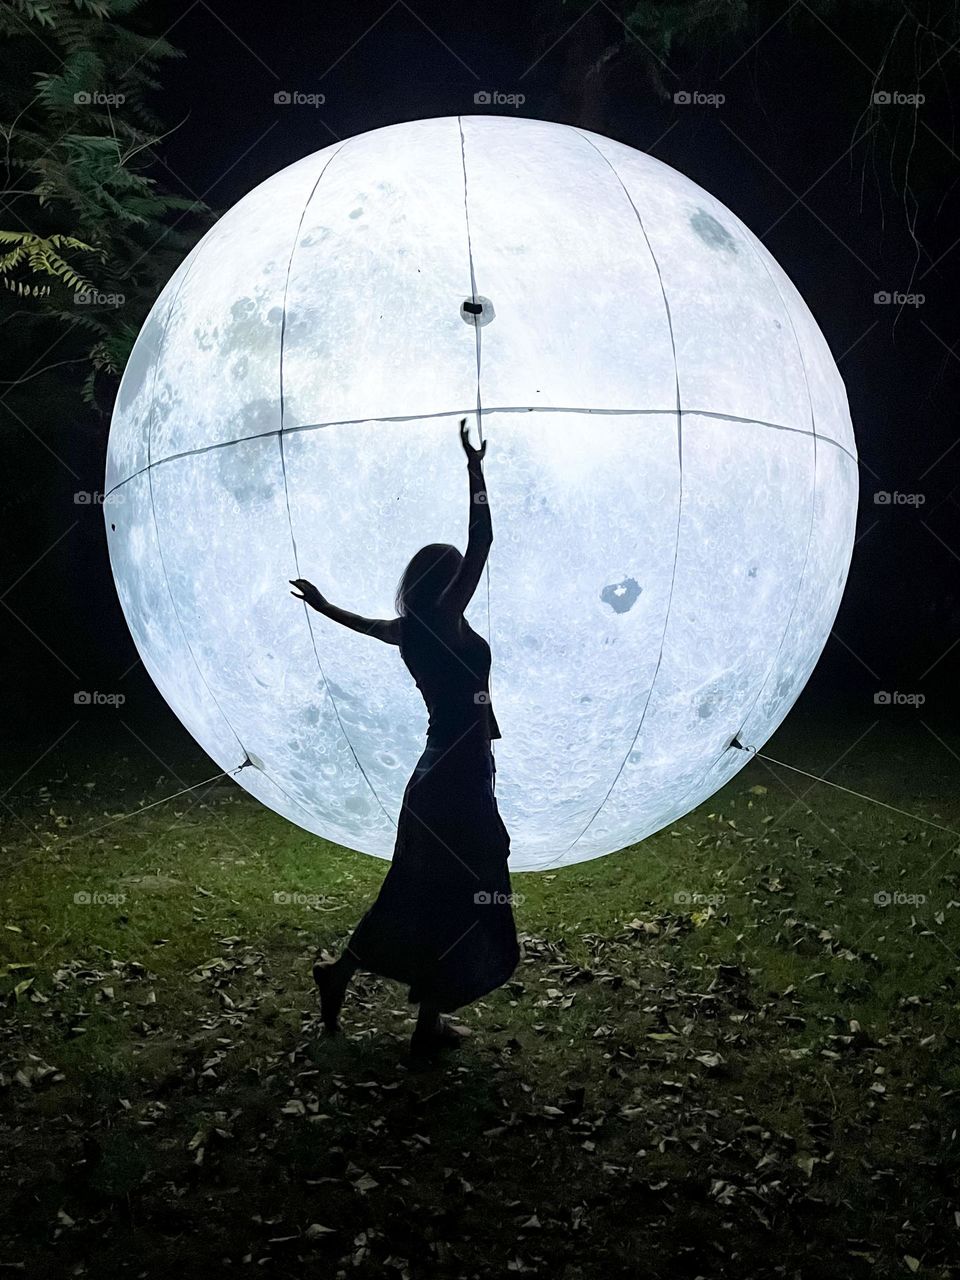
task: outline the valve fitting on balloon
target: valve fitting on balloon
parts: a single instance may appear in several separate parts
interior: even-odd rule
[[[492,303],[489,299],[479,295],[475,295],[464,300],[460,309],[460,313],[465,322],[476,327],[482,327],[490,323],[495,317],[495,310]]]

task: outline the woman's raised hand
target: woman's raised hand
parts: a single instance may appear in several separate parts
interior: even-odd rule
[[[325,598],[315,586],[306,579],[289,580],[291,585],[297,589],[291,593],[295,598],[303,600],[316,610],[321,610],[326,603]]]
[[[483,442],[479,450],[475,448],[470,444],[467,426],[467,419],[463,418],[460,422],[460,440],[470,466],[479,465],[485,455],[487,442]]]

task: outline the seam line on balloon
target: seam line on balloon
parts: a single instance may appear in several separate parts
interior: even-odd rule
[[[176,290],[164,321],[154,368],[153,390],[147,424],[148,487],[159,560],[164,582],[184,643],[202,682],[222,719],[236,740],[246,761],[249,755],[241,739],[227,717],[206,678],[188,638],[180,611],[169,581],[157,516],[152,471],[152,430],[156,399],[156,384],[158,371],[162,362],[168,329],[178,299],[202,252],[203,241]]]
[[[671,408],[655,409],[592,409],[542,406],[524,407],[499,406],[483,408],[485,419],[497,414],[546,413],[590,414],[600,416],[674,416],[677,410]],[[718,421],[754,425],[795,434],[811,436],[816,434],[818,442],[830,444],[858,465],[858,457],[838,441],[827,435],[768,421],[701,409],[682,409],[682,417],[707,417]],[[271,437],[279,434],[277,429],[227,441],[219,441],[159,458],[140,468],[112,486],[103,496],[107,499],[132,480],[161,465],[216,450]],[[421,421],[467,416],[473,409],[460,409],[425,415],[407,415],[396,417],[351,419],[284,428],[284,436],[332,427],[370,423]]]
[[[152,465],[151,452],[151,428],[155,398],[154,394],[163,346],[170,317],[174,306],[185,283],[204,247],[212,239],[219,223],[219,219],[202,235],[200,239],[187,254],[168,280],[155,301],[140,330],[141,336],[156,308],[157,309],[177,270],[185,266],[183,278],[177,287],[168,307],[161,326],[161,334],[156,357],[151,368],[152,380],[152,391],[149,403],[150,407],[147,419],[147,464],[108,490],[104,497],[115,491],[123,483],[139,474],[143,474]],[[128,357],[127,366],[131,362]]]
[[[811,434],[814,453],[814,469],[810,524],[805,552],[798,579],[797,591],[780,642],[767,670],[759,684],[759,690],[748,710],[740,718],[740,724],[734,736],[738,736],[756,708],[771,677],[775,672],[778,659],[786,639],[800,595],[807,564],[812,537],[813,523],[815,518],[817,437],[811,433],[803,434]],[[701,786],[704,778],[710,774],[731,749],[728,744],[706,767],[701,777],[687,790],[674,807],[679,809],[678,818],[687,812],[685,806],[687,798]]]
[[[798,606],[808,565],[816,519],[818,479],[818,439],[812,394],[802,346],[791,314],[778,285],[756,245],[750,244],[751,251],[765,272],[787,318],[796,348],[807,396],[813,446],[813,478],[807,539],[793,602],[786,619],[782,636],[766,673],[760,683],[756,697],[737,729],[734,736],[739,737],[740,733],[760,702],[768,683],[775,672]]]
[[[316,811],[312,810],[282,787],[273,776],[260,765],[254,767],[258,773],[267,779],[289,802],[300,810],[312,821],[316,821],[318,817]],[[335,815],[332,820],[337,821]]]
[[[201,667],[187,635],[180,611],[170,585],[160,535],[154,494],[152,472],[148,476],[151,511],[154,525],[161,570],[174,613],[187,649],[203,684],[223,720],[236,740],[244,756],[244,760],[248,760],[248,752],[238,734],[224,712]]]
[[[658,278],[668,327],[675,372],[677,442],[678,458],[678,486],[677,519],[673,563],[657,660],[636,732],[602,801],[580,833],[563,853],[569,853],[585,834],[607,803],[639,738],[652,697],[657,678],[661,668],[677,574],[683,499],[683,419],[675,338],[670,307],[659,266],[639,211],[615,167],[586,134],[576,131],[601,158],[613,174],[632,209]]]
[[[740,718],[739,724],[733,736],[734,742],[738,739],[745,725],[756,709],[771,678],[775,672],[799,602],[809,558],[816,515],[818,437],[816,430],[812,398],[801,345],[791,316],[777,284],[762,257],[754,245],[747,241],[754,256],[766,274],[791,328],[804,380],[812,431],[802,433],[811,436],[813,452],[813,471],[809,521],[805,549],[798,577],[795,595],[786,619],[782,636],[765,673],[759,684],[758,691],[749,708]],[[688,789],[677,803],[681,815],[687,811],[684,806],[689,796],[701,786],[704,778],[708,776],[732,749],[728,744],[710,763],[696,784]]]
[[[284,449],[284,413],[285,403],[284,380],[284,354],[288,292],[294,257],[307,210],[327,169],[346,144],[344,142],[326,161],[308,195],[299,219],[288,259],[282,299],[279,362],[280,429],[277,433],[285,504],[296,575],[301,576],[297,543],[293,527]],[[303,613],[321,681],[332,706],[339,730],[366,785],[388,821],[392,821],[368,775],[346,731],[339,708],[331,690],[320,659],[316,636],[307,603],[303,601]]]
[[[465,153],[465,140],[462,122],[462,118],[458,115],[457,119],[460,138],[464,188],[464,208],[471,290],[471,298],[476,302],[477,294],[476,278],[469,218],[468,191],[468,183]],[[476,337],[476,413],[479,443],[482,448],[484,442],[482,420],[483,412],[481,394],[482,329],[475,316],[473,325]],[[490,566],[490,551],[488,547],[485,569],[488,629],[487,642],[491,650],[491,671],[487,678],[492,702],[493,675],[491,612]],[[495,754],[493,742],[491,742],[491,753]]]

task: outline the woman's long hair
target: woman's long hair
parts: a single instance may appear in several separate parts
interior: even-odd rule
[[[428,616],[435,608],[441,594],[452,581],[458,570],[462,561],[461,553],[451,544],[427,544],[414,554],[403,573],[398,584],[395,602],[398,615]]]

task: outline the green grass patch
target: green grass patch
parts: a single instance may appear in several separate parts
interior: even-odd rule
[[[178,784],[112,760],[72,762],[22,785],[4,834],[0,906],[2,1266],[39,1276],[269,1274],[299,1276],[758,1276],[955,1276],[958,1235],[958,840],[755,761],[705,806],[636,848],[554,873],[514,875],[525,956],[511,983],[461,1014],[474,1033],[454,1061],[414,1071],[404,1056],[412,1011],[398,986],[360,974],[347,1002],[342,1039],[321,1037],[309,967],[319,948],[336,951],[376,892],[386,865],[305,835],[227,783],[117,822],[116,816],[155,800]],[[954,764],[933,739],[877,729],[831,777],[960,829]],[[847,742],[792,724],[773,754],[822,770]],[[192,757],[181,769],[202,778],[206,764]]]

